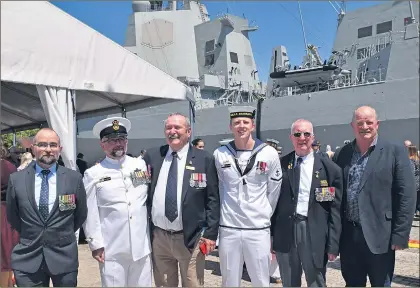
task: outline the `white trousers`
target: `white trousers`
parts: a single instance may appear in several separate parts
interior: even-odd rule
[[[262,230],[242,230],[220,227],[219,232],[219,250],[220,266],[222,277],[222,287],[240,287],[243,270],[243,263],[245,262],[251,281],[253,287],[269,287],[270,281],[270,266],[271,260],[270,243],[270,232],[269,228]]]
[[[101,277],[102,287],[152,287],[152,275],[151,254],[150,254],[142,258],[137,261],[128,260],[112,261],[105,261],[105,263],[100,263],[100,273]]]

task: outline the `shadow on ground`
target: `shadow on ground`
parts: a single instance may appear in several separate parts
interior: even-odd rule
[[[206,259],[205,268],[206,270],[210,270],[213,272],[210,274],[214,275],[221,276],[221,274],[219,262],[217,262],[210,260]],[[242,280],[246,281],[251,282],[250,278],[248,274],[245,265],[244,268],[242,278]],[[215,257],[219,257],[218,252],[217,250],[210,253],[210,255]]]

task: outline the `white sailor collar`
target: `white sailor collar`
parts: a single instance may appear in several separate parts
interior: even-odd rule
[[[106,156],[104,160],[108,162],[109,164],[114,165],[120,165],[124,163],[126,161],[127,157],[125,154],[122,158],[117,160],[118,159],[113,159],[107,156]]]

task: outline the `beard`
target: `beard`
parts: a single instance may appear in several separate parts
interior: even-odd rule
[[[116,147],[116,148],[112,150],[110,154],[111,154],[112,157],[116,157],[117,158],[121,157],[125,155],[125,151],[124,147]]]
[[[47,155],[42,155],[38,160],[39,162],[47,165],[51,165],[57,162],[57,159],[55,155],[51,154]]]

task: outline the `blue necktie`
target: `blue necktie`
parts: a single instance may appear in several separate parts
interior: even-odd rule
[[[165,215],[168,219],[171,223],[172,222],[176,219],[178,215],[177,208],[177,174],[178,176],[177,169],[177,154],[176,152],[172,152],[173,159],[170,167],[168,175],[166,191],[165,200]]]
[[[44,220],[48,219],[49,211],[49,188],[48,181],[47,177],[50,172],[50,170],[43,170],[41,171],[42,177],[41,190],[40,194],[39,205],[39,211]]]

